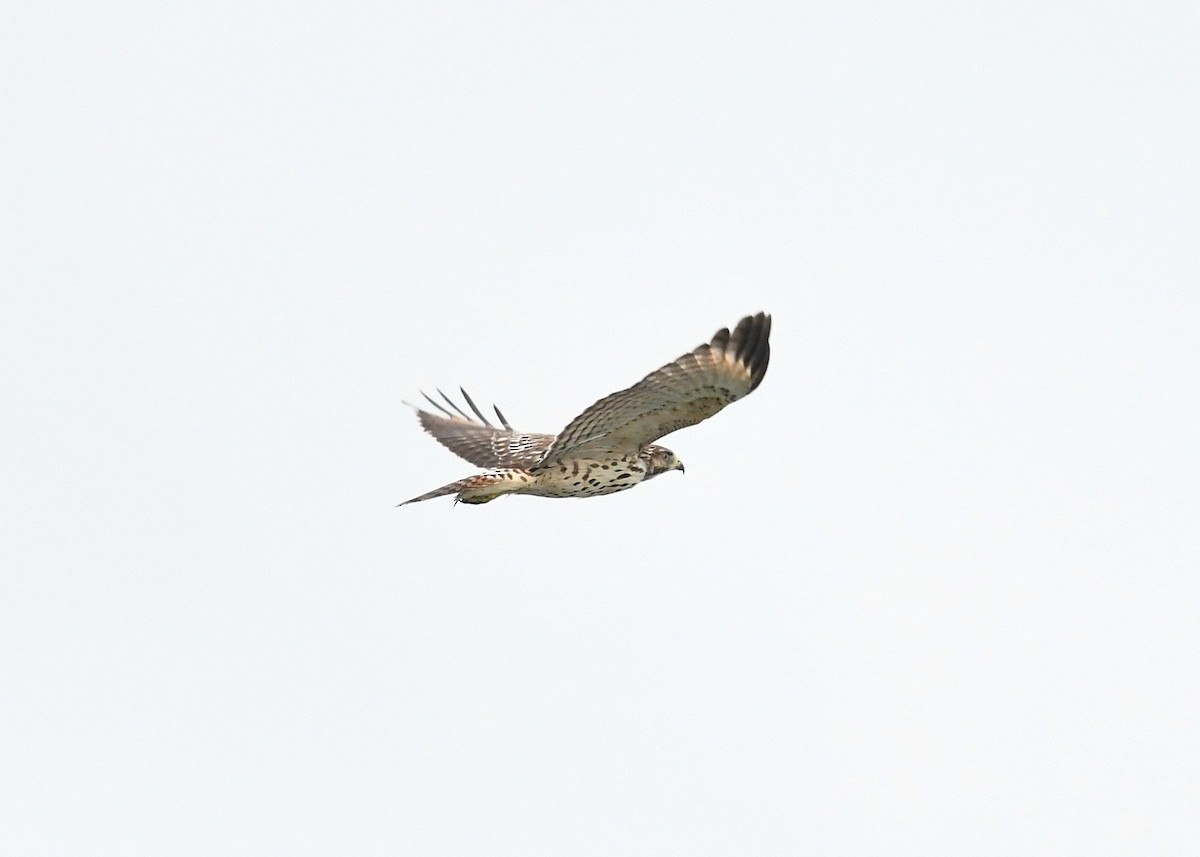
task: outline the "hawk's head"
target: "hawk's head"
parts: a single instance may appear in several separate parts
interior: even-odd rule
[[[685,473],[684,466],[674,452],[664,447],[653,445],[649,445],[643,451],[643,457],[647,464],[645,479],[649,479],[671,470],[678,470]]]

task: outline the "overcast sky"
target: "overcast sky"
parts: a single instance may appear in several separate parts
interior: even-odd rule
[[[1189,4],[646,4],[9,4],[0,29],[1,350],[0,853],[7,855],[665,855],[1196,854],[1200,844],[1200,223],[1198,11]],[[583,501],[515,497],[480,506],[396,503],[476,471],[423,435],[403,401],[460,384],[525,430],[554,432],[585,407],[760,309],[774,314],[771,369],[754,395],[667,441],[688,467],[622,494]]]

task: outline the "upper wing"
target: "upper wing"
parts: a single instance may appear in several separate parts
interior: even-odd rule
[[[698,423],[754,390],[764,378],[769,360],[770,315],[759,314],[742,318],[731,335],[728,329],[719,330],[711,340],[647,376],[635,385],[601,399],[569,423],[553,442],[541,463],[545,465],[584,453],[625,452],[642,447],[673,431]]]
[[[438,391],[456,413],[451,412],[426,394],[421,393],[431,405],[440,411],[441,415],[413,406],[424,429],[443,445],[464,459],[480,467],[491,468],[513,467],[530,468],[543,458],[554,439],[553,435],[520,433],[512,429],[498,407],[493,406],[504,429],[497,428],[488,421],[466,392],[460,388],[464,399],[478,419],[473,419],[463,412],[444,392]]]

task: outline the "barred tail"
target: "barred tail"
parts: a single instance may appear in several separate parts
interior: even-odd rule
[[[456,481],[399,504],[401,506],[452,494],[457,494],[456,501],[471,504],[482,504],[505,494],[518,491],[530,482],[531,478],[525,471],[515,470],[501,470],[479,474]]]

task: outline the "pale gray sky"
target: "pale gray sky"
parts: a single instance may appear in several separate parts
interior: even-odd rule
[[[0,853],[7,855],[1195,854],[1200,842],[1200,586],[1198,12],[1187,4],[843,5],[597,4],[14,4],[0,27],[2,396],[3,573],[0,577]],[[401,399],[461,384],[525,429],[554,432],[585,406],[760,308],[775,315],[771,370],[756,394],[667,442],[688,467],[624,494],[578,502],[512,497],[481,507],[393,504],[474,471],[421,433]]]

